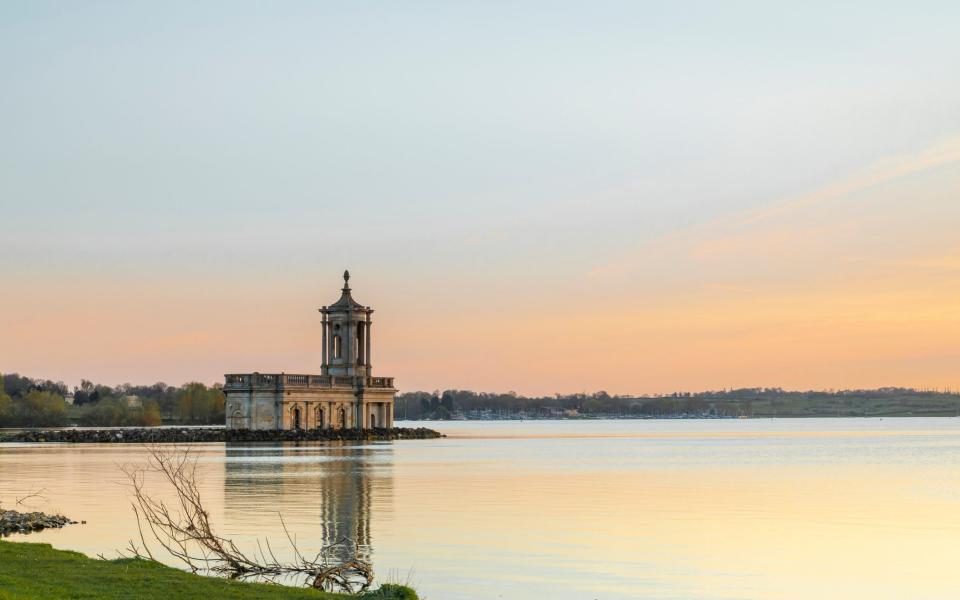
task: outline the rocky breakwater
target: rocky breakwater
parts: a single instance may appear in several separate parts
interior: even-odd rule
[[[422,439],[429,439],[445,437],[440,432],[426,428],[379,428],[362,430],[350,429],[322,429],[277,431],[263,430],[225,430],[226,441],[237,442],[305,441],[375,440]]]
[[[166,428],[85,429],[35,430],[0,433],[0,442],[45,443],[175,443],[242,442],[315,441],[429,439],[444,437],[440,432],[426,428],[356,429],[322,429],[281,431],[263,430],[230,430],[223,428]]]
[[[46,442],[59,443],[178,443],[201,442],[223,442],[225,429],[221,428],[157,428],[90,429],[28,430],[0,434],[0,442],[42,443]]]
[[[12,534],[21,533],[29,533],[51,528],[61,528],[66,525],[77,523],[61,515],[50,515],[40,512],[21,513],[16,511],[0,509],[0,536],[5,537]]]

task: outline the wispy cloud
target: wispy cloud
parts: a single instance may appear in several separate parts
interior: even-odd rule
[[[765,208],[747,213],[742,218],[742,224],[750,225],[778,217],[782,217],[793,211],[832,201],[839,201],[854,194],[891,181],[950,164],[960,163],[960,137],[955,137],[915,154],[889,157],[875,163],[843,180],[828,185],[811,193],[779,202]]]
[[[834,210],[843,203],[873,188],[941,167],[960,164],[960,135],[914,154],[888,157],[842,179],[796,197],[775,200],[760,208],[736,212],[705,222],[679,229],[645,242],[628,253],[590,270],[587,275],[592,278],[619,277],[653,261],[664,263],[672,261],[674,273],[681,262],[711,259],[723,254],[770,253],[779,248],[796,248],[810,245],[812,241],[847,238],[854,223],[836,218]],[[911,206],[902,206],[903,211],[909,210]]]

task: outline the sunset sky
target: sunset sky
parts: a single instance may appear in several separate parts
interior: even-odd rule
[[[896,386],[960,388],[960,5],[955,2],[653,2],[397,3],[249,2],[77,3],[3,2],[0,16],[0,370],[79,383],[81,377],[105,383],[218,382],[226,372],[320,372],[320,306],[338,299],[342,270],[350,268],[356,299],[374,307],[373,368],[404,391],[455,388],[483,391],[648,393],[762,386],[802,389]]]

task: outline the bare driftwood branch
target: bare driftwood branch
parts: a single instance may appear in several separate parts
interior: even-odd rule
[[[32,489],[24,497],[15,498],[16,505],[23,505],[29,500],[38,499],[36,500],[45,501],[48,499],[43,494],[47,491],[44,487],[36,490]]]
[[[143,550],[132,541],[127,551],[135,557],[156,561],[144,534],[144,524],[158,544],[167,552],[182,562],[193,572],[207,572],[238,579],[254,578],[274,582],[279,578],[302,578],[310,587],[331,591],[357,592],[366,590],[374,581],[372,566],[358,557],[356,544],[347,537],[322,548],[313,559],[303,555],[281,515],[280,520],[294,556],[293,561],[283,562],[277,558],[268,540],[257,541],[257,552],[251,555],[245,554],[230,540],[219,536],[213,531],[208,513],[202,503],[196,476],[197,461],[187,448],[148,446],[148,461],[144,465],[124,467],[133,495],[133,510],[136,517]],[[157,475],[174,490],[177,499],[172,506],[147,494],[145,483],[147,475]]]

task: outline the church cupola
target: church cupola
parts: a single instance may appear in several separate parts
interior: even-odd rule
[[[339,300],[333,304],[318,309],[322,315],[323,331],[322,364],[321,371],[323,375],[368,377],[370,373],[371,345],[371,338],[370,334],[372,309],[357,302],[352,296],[349,284],[350,275],[348,270],[343,273],[344,284]]]

